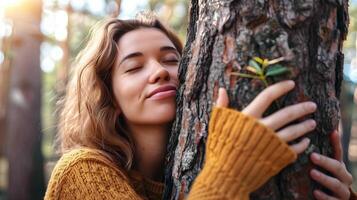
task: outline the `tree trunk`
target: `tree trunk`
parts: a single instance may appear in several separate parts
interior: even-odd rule
[[[174,123],[168,149],[165,199],[177,199],[180,190],[187,194],[195,178],[203,166],[209,118],[212,107],[212,102],[216,99],[218,88],[223,86],[228,89],[230,100],[230,107],[241,109],[248,105],[265,86],[260,80],[254,80],[230,75],[231,72],[248,73],[245,69],[250,59],[255,56],[270,59],[284,57],[282,65],[290,69],[291,73],[268,80],[269,84],[286,79],[294,79],[296,84],[295,90],[277,101],[281,107],[303,101],[312,100],[318,104],[318,111],[311,116],[317,121],[317,129],[309,135],[312,142],[308,151],[299,157],[296,163],[285,169],[252,195],[252,199],[313,199],[312,190],[319,186],[310,179],[308,173],[312,167],[308,155],[314,150],[330,157],[332,153],[328,136],[338,126],[339,114],[339,98],[343,64],[342,41],[346,38],[348,23],[347,0],[327,0],[323,1],[315,0],[243,0],[239,1],[227,0],[218,1],[214,0],[192,0],[188,33],[188,39],[184,52],[179,72],[180,87],[178,97],[177,117]],[[266,114],[273,112],[277,109],[273,106]]]
[[[5,142],[6,138],[5,137],[6,127],[7,105],[8,96],[9,90],[9,78],[11,67],[10,69],[11,64],[10,60],[11,38],[11,34],[0,39],[0,49],[3,53],[4,57],[2,63],[0,63],[0,159],[3,155],[4,156],[5,147]],[[11,33],[12,31],[12,24],[9,22],[5,22],[8,27],[7,27]]]
[[[25,0],[19,5],[6,11],[6,16],[12,19],[14,25],[12,55],[12,60],[8,114],[7,145],[6,150],[9,163],[9,180],[7,196],[8,200],[39,199],[43,199],[44,193],[43,159],[41,149],[41,140],[42,136],[41,129],[41,89],[42,75],[40,65],[40,46],[42,38],[40,30],[41,10],[42,6],[40,0]]]

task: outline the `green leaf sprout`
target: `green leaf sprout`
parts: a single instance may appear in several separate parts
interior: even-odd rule
[[[288,68],[283,66],[279,64],[277,64],[285,59],[286,58],[282,57],[271,60],[265,59],[258,57],[252,57],[254,58],[249,60],[249,65],[244,68],[252,74],[243,73],[233,72],[230,74],[246,78],[258,79],[262,81],[266,87],[270,86],[267,80],[268,77],[275,77],[286,73],[291,71]]]

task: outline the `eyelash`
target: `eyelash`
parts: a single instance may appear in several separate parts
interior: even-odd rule
[[[178,60],[177,59],[172,59],[168,60],[164,60],[165,63],[176,63],[174,64],[178,63]]]
[[[125,72],[126,73],[132,72],[140,69],[141,67],[140,65],[139,67],[135,67],[130,69]]]
[[[174,64],[178,63],[180,61],[177,59],[170,59],[162,61],[165,63]],[[135,67],[130,69],[124,72],[126,73],[133,72],[140,69],[141,67],[140,65],[139,67]]]

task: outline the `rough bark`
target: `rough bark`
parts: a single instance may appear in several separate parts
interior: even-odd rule
[[[29,0],[20,2],[22,4],[6,11],[6,16],[12,20],[14,25],[12,55],[12,63],[10,83],[10,89],[8,109],[8,117],[7,142],[6,151],[9,162],[7,199],[11,200],[36,199],[43,199],[44,193],[43,159],[41,149],[41,140],[42,136],[41,129],[41,89],[42,75],[40,65],[40,46],[42,38],[40,30],[41,10],[42,6],[40,0]]]
[[[296,81],[297,85],[293,91],[278,101],[280,106],[284,106],[307,100],[312,100],[318,104],[318,111],[310,117],[316,120],[318,125],[315,131],[308,135],[312,142],[308,151],[299,157],[296,163],[288,167],[252,195],[252,199],[313,199],[311,191],[319,186],[309,178],[308,171],[313,167],[309,160],[308,155],[314,150],[330,157],[332,153],[328,136],[338,125],[339,115],[339,98],[343,64],[342,41],[346,38],[348,23],[347,0],[235,0],[223,0],[219,1],[211,0],[192,0],[188,33],[188,37],[179,71],[180,86],[178,97],[177,117],[174,123],[168,149],[166,177],[166,188],[164,199],[177,199],[180,190],[187,194],[195,178],[203,166],[209,118],[212,107],[212,103],[216,98],[219,85],[229,89],[230,107],[241,109],[248,105],[260,91],[264,89],[262,81],[230,76],[230,72],[244,72],[250,58],[257,56],[270,59],[285,57],[285,61],[280,63],[291,70],[291,74],[268,80],[270,83],[285,79],[292,79]],[[272,107],[266,114],[273,112],[277,109]]]

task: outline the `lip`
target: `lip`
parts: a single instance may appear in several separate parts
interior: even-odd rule
[[[147,97],[147,98],[156,99],[161,99],[173,96],[177,95],[176,94],[176,92],[177,88],[175,86],[171,85],[163,85],[165,86],[161,86],[155,89],[151,92],[149,94]]]

